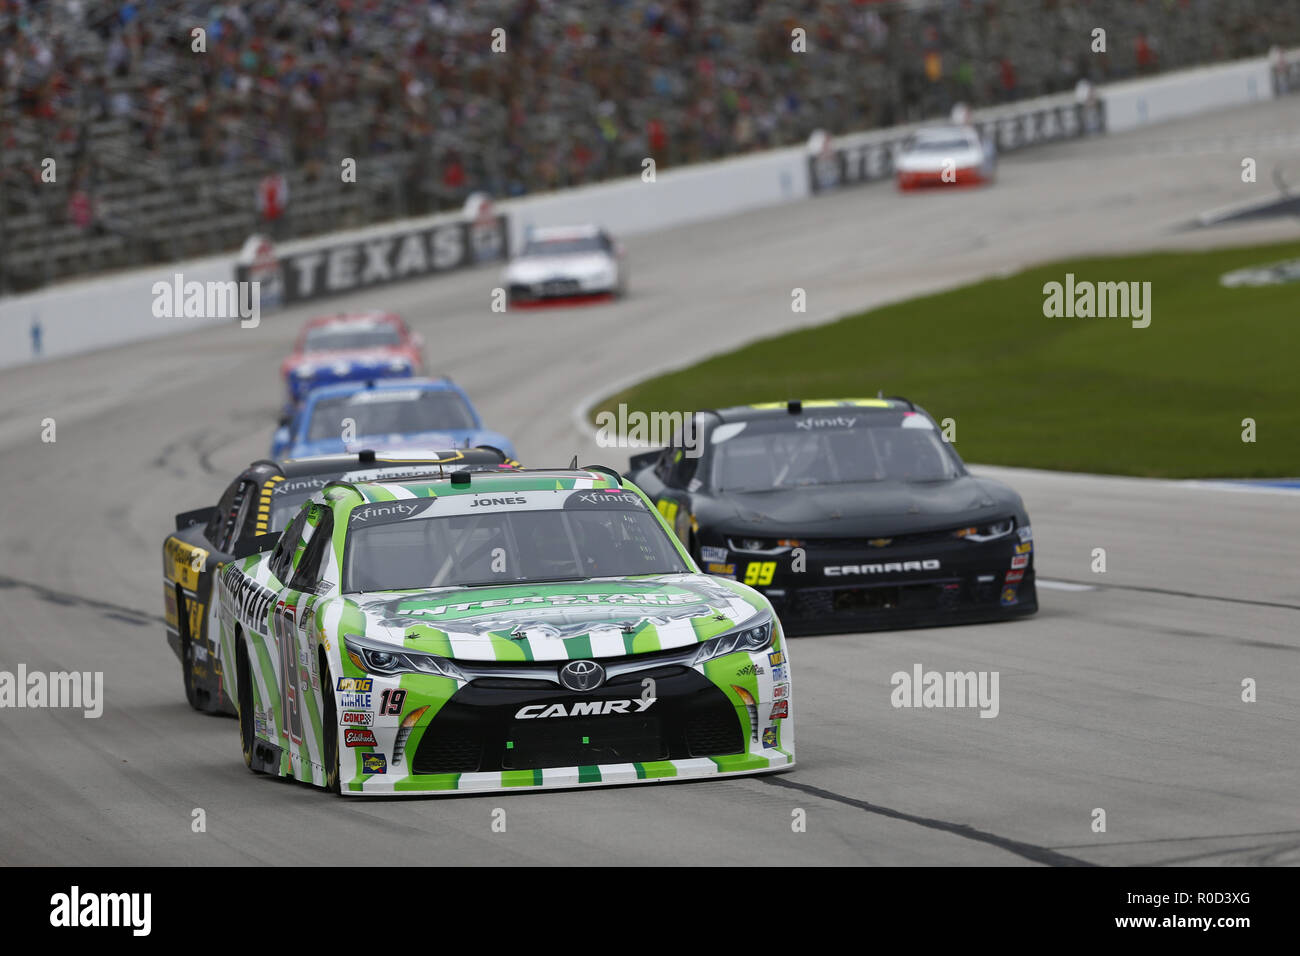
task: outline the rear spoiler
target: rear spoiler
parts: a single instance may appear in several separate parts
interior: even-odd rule
[[[206,524],[217,510],[216,506],[209,506],[175,515],[175,531],[182,531],[197,524]]]

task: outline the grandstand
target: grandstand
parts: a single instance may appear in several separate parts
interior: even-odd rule
[[[752,0],[482,0],[447,2],[263,0],[221,6],[184,0],[0,2],[0,292],[27,289],[73,275],[235,249],[255,230],[286,238],[458,206],[473,189],[507,197],[637,173],[648,155],[662,168],[802,141],[816,128],[842,133],[945,113],[957,101],[980,105],[1072,89],[1081,77],[1095,82],[1253,55],[1300,40],[1300,3],[1294,0],[815,0],[804,2]],[[283,220],[267,224],[258,213],[258,185],[271,173],[285,176],[290,196]],[[357,160],[357,182],[343,183],[338,170],[345,156]],[[1107,53],[1090,52],[1095,27],[1107,30]],[[807,53],[792,52],[791,31],[806,29]],[[56,160],[57,181],[41,181],[42,160]],[[193,51],[191,30],[206,30],[206,52]],[[492,52],[494,29],[504,30],[506,52]]]

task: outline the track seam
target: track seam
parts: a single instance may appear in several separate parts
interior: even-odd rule
[[[1047,580],[1070,584],[1080,585],[1099,590],[1115,590],[1130,591],[1229,603],[1261,607],[1269,607],[1300,611],[1300,605],[1278,602],[1213,595],[1147,586],[1108,584],[1093,582],[1086,582],[1053,576]]]
[[[960,824],[918,816],[842,795],[821,788],[776,777],[765,776],[756,779],[762,783],[792,789],[879,815],[956,835],[966,839],[994,846],[1036,863],[1054,866],[1093,867],[1097,865],[1047,848],[1025,843]]]

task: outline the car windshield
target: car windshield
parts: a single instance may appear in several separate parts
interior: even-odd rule
[[[319,399],[313,407],[307,438],[311,441],[341,437],[349,419],[354,424],[350,431],[357,436],[393,434],[406,434],[476,428],[476,422],[464,399],[452,390],[388,390],[359,392],[351,396]]]
[[[401,337],[397,327],[386,324],[373,326],[326,326],[310,330],[307,335],[304,345],[304,352],[365,349],[397,346],[401,345]]]
[[[570,510],[554,508],[423,517],[352,528],[347,537],[342,586],[344,592],[435,588],[581,580],[589,578],[688,572],[687,568],[657,521],[647,511],[624,508]]]
[[[602,236],[591,236],[563,239],[552,239],[528,241],[521,255],[528,257],[575,255],[608,251]]]
[[[948,152],[966,149],[971,147],[971,142],[965,138],[948,138],[946,139],[921,139],[913,141],[911,145],[911,150],[921,152]]]
[[[711,487],[719,491],[760,491],[816,485],[884,481],[928,482],[952,479],[962,475],[961,465],[928,420],[911,415],[907,420],[924,421],[925,425],[901,427],[897,424],[865,425],[859,420],[849,427],[831,424],[807,430],[791,429],[743,431],[712,447]]]

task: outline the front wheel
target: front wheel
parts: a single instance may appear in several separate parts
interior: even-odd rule
[[[341,793],[339,740],[337,710],[333,690],[334,684],[330,678],[327,660],[322,651],[319,664],[322,690],[322,757],[325,768],[325,790],[337,795]]]

